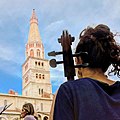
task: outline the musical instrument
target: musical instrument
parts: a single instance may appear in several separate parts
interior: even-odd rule
[[[12,104],[1,106],[0,109],[0,115],[8,108],[14,103],[10,103]]]
[[[63,62],[64,68],[64,76],[67,77],[67,80],[74,80],[74,76],[76,75],[75,72],[75,68],[78,67],[84,67],[88,66],[88,63],[86,63],[78,65],[74,65],[74,61],[73,57],[84,55],[88,54],[86,53],[88,52],[82,52],[74,54],[72,54],[72,51],[71,46],[73,41],[74,43],[75,38],[70,35],[72,34],[69,34],[67,30],[64,30],[60,38],[58,38],[58,42],[61,43],[62,48],[62,52],[57,52],[53,51],[48,53],[48,56],[54,56],[62,54],[63,56],[63,61],[56,61],[56,59],[51,59],[50,62],[50,66],[54,68],[58,65],[56,64],[62,64]]]
[[[87,54],[87,52],[82,52],[74,54],[72,54],[72,51],[71,46],[73,41],[74,43],[75,38],[70,35],[67,30],[64,30],[62,33],[61,37],[59,39],[58,37],[58,42],[61,43],[62,49],[62,51],[58,52],[53,51],[48,53],[48,56],[50,56],[63,55],[63,60],[61,61],[56,61],[56,59],[51,59],[50,62],[49,61],[51,67],[55,68],[57,65],[58,64],[63,64],[64,68],[64,76],[67,77],[67,80],[74,80],[74,76],[76,75],[75,70],[75,68],[82,67],[86,67],[90,64],[86,63],[84,63],[79,65],[75,65],[74,62],[74,61],[73,57],[86,56]],[[51,120],[53,120],[53,114],[55,101],[57,92],[56,93],[54,96],[52,105],[49,118]]]

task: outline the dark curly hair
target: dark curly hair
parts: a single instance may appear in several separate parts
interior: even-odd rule
[[[88,52],[88,53],[87,57],[81,57],[83,61],[84,62],[88,62],[90,68],[101,68],[103,72],[106,72],[109,66],[112,65],[113,65],[113,67],[110,71],[110,73],[113,73],[119,77],[120,77],[120,46],[116,44],[113,33],[111,32],[109,27],[105,25],[101,24],[100,24],[94,28],[90,27],[82,31],[80,35],[80,41],[77,46],[76,49],[76,53],[83,52]]]

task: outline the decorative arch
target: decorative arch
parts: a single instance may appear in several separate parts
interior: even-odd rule
[[[30,56],[33,57],[34,57],[34,52],[32,48],[30,51]]]
[[[43,79],[45,79],[45,75],[43,73],[42,78]]]
[[[37,57],[40,57],[40,51],[41,50],[37,49]]]
[[[15,117],[11,120],[19,120],[19,118],[17,117]]]
[[[8,120],[6,117],[0,116],[0,120]]]
[[[44,66],[44,63],[42,61],[42,66]]]
[[[42,120],[42,118],[40,114],[38,114],[38,120]]]
[[[44,120],[48,120],[48,116],[46,116],[42,119]]]

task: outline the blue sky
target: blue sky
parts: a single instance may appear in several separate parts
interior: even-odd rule
[[[42,40],[44,45],[45,51],[45,59],[52,59],[46,54],[49,52],[54,50],[59,52],[61,49],[60,45],[58,44],[57,40],[60,36],[63,30],[66,29],[74,36],[75,36],[76,40],[73,46],[74,47],[78,41],[79,34],[85,27],[90,26],[94,26],[100,23],[106,24],[110,27],[113,32],[120,32],[120,1],[118,0],[62,0],[1,0],[0,3],[0,93],[8,93],[9,89],[13,89],[21,95],[22,87],[22,65],[25,60],[25,44],[27,43],[29,28],[29,21],[32,13],[32,9],[35,9],[37,16],[39,20],[39,29]],[[62,65],[59,65],[56,69],[50,68],[51,76],[51,81],[53,88],[53,94],[61,83],[65,82]],[[120,41],[119,37],[115,39],[117,39],[119,43]],[[118,80],[117,78],[114,79]]]

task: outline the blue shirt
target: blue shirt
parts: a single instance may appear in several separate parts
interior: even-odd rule
[[[66,82],[61,85],[58,91],[56,98],[54,111],[53,120],[120,120],[120,82],[118,81],[114,83],[115,84],[109,86],[108,84],[100,82],[99,81],[88,78],[82,78],[82,79],[71,81]]]

